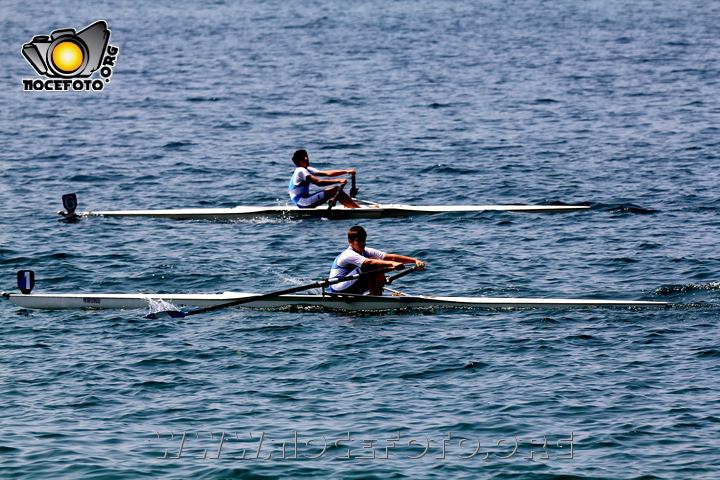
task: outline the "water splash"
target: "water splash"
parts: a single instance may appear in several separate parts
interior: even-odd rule
[[[163,311],[176,311],[180,309],[171,302],[162,299],[156,298],[158,299],[148,298],[149,313],[151,314]]]

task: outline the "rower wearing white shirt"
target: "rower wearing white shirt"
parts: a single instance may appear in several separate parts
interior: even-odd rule
[[[424,263],[417,259],[401,255],[386,253],[366,246],[367,233],[361,226],[354,226],[349,229],[348,234],[349,247],[338,256],[333,263],[330,273],[330,279],[340,278],[362,272],[389,267],[398,270],[402,270],[405,264],[415,264],[418,270],[424,269]],[[339,293],[363,294],[369,290],[370,295],[382,295],[385,279],[384,275],[379,274],[362,277],[355,280],[338,283],[329,287],[330,292]]]
[[[338,170],[320,171],[310,166],[309,158],[306,150],[297,150],[292,157],[293,163],[297,166],[289,182],[289,196],[296,205],[301,208],[314,208],[334,198],[340,188],[339,186],[330,187],[311,194],[309,188],[311,183],[318,186],[335,184],[339,183],[343,185],[348,184],[346,179],[331,180],[319,179],[318,176],[329,177],[336,177],[347,174],[355,176],[356,170]],[[337,201],[348,208],[361,208],[349,195],[342,191],[337,197]]]

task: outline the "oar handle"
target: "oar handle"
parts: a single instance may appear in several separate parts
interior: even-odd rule
[[[307,285],[300,286],[272,293],[258,295],[254,295],[244,298],[221,304],[198,309],[187,312],[166,312],[170,317],[177,318],[216,310],[230,307],[274,297],[298,292],[314,288],[322,288],[342,282],[357,279],[369,275],[383,274],[392,270],[391,266],[386,268],[364,272],[349,276],[324,280]],[[144,318],[158,319],[158,314],[151,313]]]
[[[357,196],[358,190],[356,186],[356,176],[354,173],[351,180],[352,184],[349,194],[351,198],[355,198]]]

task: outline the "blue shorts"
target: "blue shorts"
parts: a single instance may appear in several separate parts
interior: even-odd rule
[[[368,277],[360,277],[353,283],[347,288],[343,290],[336,290],[331,287],[330,291],[334,293],[347,294],[354,294],[361,295],[369,291]]]
[[[300,208],[312,208],[322,204],[327,200],[324,189],[313,194],[308,194],[305,196],[298,196],[293,198],[293,202]]]

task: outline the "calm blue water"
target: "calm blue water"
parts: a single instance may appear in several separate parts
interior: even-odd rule
[[[720,258],[720,160],[720,3],[703,1],[433,1],[161,2],[3,2],[0,6],[0,137],[1,143],[0,288],[14,292],[17,269],[35,269],[38,292],[268,292],[320,279],[343,248],[350,221],[255,221],[228,223],[93,218],[69,224],[56,221],[62,194],[77,192],[81,210],[285,204],[292,151],[306,147],[315,167],[357,169],[361,198],[379,202],[423,204],[587,203],[590,212],[540,215],[489,213],[364,221],[372,247],[425,259],[427,270],[404,278],[396,287],[415,294],[662,300],[676,305],[668,310],[472,311],[444,310],[364,314],[229,309],[172,321],[142,319],[146,311],[28,311],[0,301],[0,475],[4,478],[332,478],[717,479],[720,468],[717,451],[720,434]],[[120,51],[111,81],[102,92],[23,92],[22,78],[39,78],[19,52],[24,42],[59,28],[80,28],[105,19]]]

